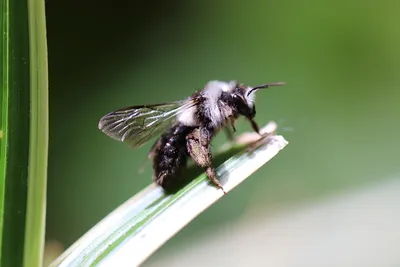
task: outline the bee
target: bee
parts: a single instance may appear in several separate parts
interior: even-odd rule
[[[196,92],[185,100],[159,104],[135,106],[120,109],[107,114],[101,118],[98,125],[99,129],[112,138],[119,141],[125,142],[134,147],[140,147],[156,135],[161,135],[151,148],[148,157],[153,161],[154,181],[166,190],[173,186],[186,166],[190,157],[198,166],[204,169],[208,177],[216,187],[220,188],[225,193],[222,185],[217,178],[216,172],[212,165],[211,140],[222,128],[231,129],[235,132],[235,121],[240,116],[245,117],[250,123],[254,131],[259,133],[259,128],[254,119],[256,112],[254,101],[256,91],[270,87],[283,85],[283,82],[264,84],[253,87],[243,85],[235,81],[226,82],[220,81],[209,81],[202,90]]]

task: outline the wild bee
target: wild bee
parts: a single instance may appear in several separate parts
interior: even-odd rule
[[[199,167],[205,169],[206,174],[213,183],[225,193],[222,185],[217,178],[215,170],[212,165],[212,158],[210,144],[212,138],[224,127],[231,127],[235,131],[235,121],[241,114],[249,121],[255,132],[259,133],[259,128],[254,119],[256,112],[254,103],[255,91],[273,86],[279,86],[285,84],[281,82],[266,84],[253,87],[246,86],[235,81],[226,82],[220,81],[209,81],[202,90],[196,92],[185,100],[159,104],[135,106],[121,109],[110,113],[101,118],[98,125],[99,129],[112,138],[129,144],[134,147],[139,147],[156,135],[161,134],[160,138],[154,143],[149,153],[149,158],[153,161],[154,181],[165,189],[172,186],[186,166],[190,156]]]

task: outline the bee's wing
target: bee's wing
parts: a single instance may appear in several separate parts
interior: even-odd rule
[[[150,139],[161,132],[173,122],[177,114],[185,111],[198,103],[198,99],[193,99],[173,102],[161,104],[136,106],[125,108],[110,113],[101,118],[98,125],[99,129],[112,138],[116,140],[129,143],[132,147],[138,147],[146,143]]]

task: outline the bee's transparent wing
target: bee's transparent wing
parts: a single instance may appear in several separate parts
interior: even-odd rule
[[[177,114],[178,114],[197,104],[197,100],[195,99],[184,101],[179,101],[161,104],[137,106],[130,107],[118,110],[110,113],[101,118],[98,125],[99,129],[112,138],[116,140],[128,143],[134,147],[138,147],[144,144],[153,137],[161,132],[173,122]]]

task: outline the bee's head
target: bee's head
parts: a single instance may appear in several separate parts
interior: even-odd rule
[[[249,87],[242,84],[236,84],[235,88],[233,89],[231,94],[233,101],[233,103],[237,109],[240,115],[242,115],[250,119],[254,117],[256,113],[254,104],[255,98],[255,93],[257,90],[267,88],[271,86],[280,86],[285,84],[282,82],[275,83],[265,84],[253,87]]]

